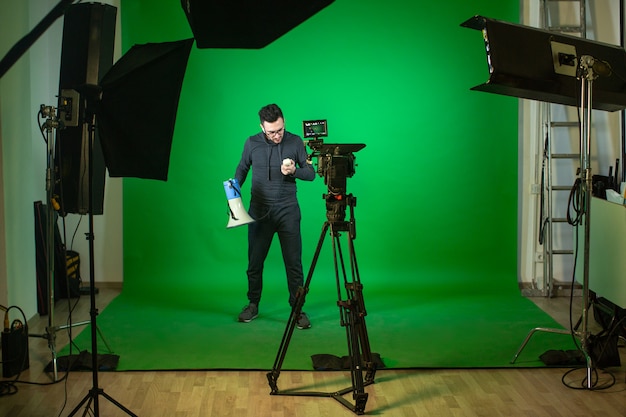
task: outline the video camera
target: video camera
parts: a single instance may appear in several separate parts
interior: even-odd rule
[[[343,221],[345,215],[347,179],[355,174],[355,157],[354,153],[364,148],[366,144],[326,144],[319,138],[328,136],[327,120],[322,120],[303,121],[304,138],[313,138],[305,141],[312,152],[308,159],[317,158],[317,174],[322,177],[328,188],[328,194],[324,195],[327,207],[327,218],[332,221]]]

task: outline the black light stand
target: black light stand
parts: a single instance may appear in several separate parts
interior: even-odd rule
[[[330,193],[322,195],[326,201],[327,213],[327,220],[324,224],[304,286],[299,289],[295,304],[292,309],[272,370],[267,375],[272,395],[327,397],[333,398],[355,413],[363,415],[368,396],[363,387],[374,383],[376,367],[373,361],[365,321],[366,312],[354,244],[356,236],[356,223],[353,210],[356,205],[356,197],[345,193],[346,177],[354,174],[353,161],[355,156],[351,153],[363,148],[364,144],[357,145],[324,145],[316,150],[321,152],[318,158],[318,173],[324,177]],[[346,329],[352,386],[330,393],[292,390],[279,390],[277,383],[285,356],[298,319],[301,313],[327,232],[331,235],[340,320],[340,325]],[[350,276],[347,272],[340,241],[341,232],[346,232],[348,244],[350,268]],[[352,392],[353,403],[343,396]],[[349,207],[349,220],[345,221],[346,207]],[[342,294],[341,277],[345,291],[345,298]]]
[[[113,65],[100,82],[99,86],[94,85],[82,86],[79,91],[85,102],[86,118],[89,130],[88,150],[89,160],[89,226],[90,278],[92,365],[92,388],[68,416],[72,416],[86,403],[85,416],[93,402],[93,416],[99,417],[99,397],[103,396],[130,416],[136,415],[105,393],[98,383],[97,338],[97,311],[95,303],[95,281],[93,219],[93,194],[92,189],[93,165],[92,161],[96,119],[106,166],[111,177],[133,177],[166,180],[169,166],[169,157],[179,98],[193,38],[180,41],[135,45]]]
[[[84,91],[85,100],[86,104],[85,108],[89,134],[88,143],[88,149],[89,167],[88,171],[89,181],[88,201],[89,211],[88,215],[89,221],[89,231],[86,237],[89,242],[89,264],[90,286],[90,312],[92,359],[92,387],[88,393],[70,413],[68,417],[75,415],[81,407],[85,404],[85,411],[82,416],[86,416],[93,401],[92,414],[95,417],[99,417],[99,397],[102,396],[122,410],[127,414],[131,416],[138,417],[117,401],[107,394],[99,387],[98,378],[97,328],[97,319],[98,311],[96,306],[95,277],[94,246],[93,209],[93,192],[92,188],[93,170],[93,146],[95,139],[95,119],[94,104],[99,94],[99,87],[95,86],[88,86],[89,91]]]

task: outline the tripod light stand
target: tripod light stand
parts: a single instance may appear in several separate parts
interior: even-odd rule
[[[482,17],[476,16],[461,24],[466,27],[482,31],[489,65],[490,76],[488,82],[473,88],[475,90],[580,107],[580,160],[579,183],[584,221],[583,297],[582,316],[579,323],[583,329],[551,329],[539,327],[531,330],[511,361],[515,361],[533,334],[538,331],[572,335],[580,339],[582,352],[585,358],[587,375],[585,380],[587,389],[593,389],[592,373],[593,367],[588,326],[590,302],[589,274],[590,232],[590,213],[592,193],[591,156],[591,109],[613,111],[626,109],[626,53],[623,48],[602,43]]]
[[[92,406],[94,416],[99,416],[99,397],[102,396],[107,399],[127,414],[134,417],[138,417],[137,416],[109,395],[105,393],[103,389],[99,387],[98,376],[97,329],[97,317],[98,311],[96,306],[94,253],[93,200],[93,191],[92,187],[93,171],[93,164],[89,163],[88,175],[89,179],[88,203],[89,211],[88,215],[89,221],[89,230],[87,237],[89,244],[90,307],[90,312],[92,359],[92,387],[88,393],[70,413],[68,417],[75,415],[84,404],[86,404],[86,409],[84,415],[86,415],[88,409]],[[99,94],[99,89],[91,87],[91,91],[83,91],[82,94],[85,99],[86,118],[88,126],[89,137],[88,142],[88,157],[91,162],[93,156],[93,146],[95,139],[95,113],[93,113],[94,102]]]
[[[364,144],[354,145],[323,145],[315,149],[320,152],[318,159],[318,173],[324,177],[330,192],[322,197],[326,200],[327,220],[324,224],[304,286],[299,289],[294,307],[292,309],[272,370],[267,375],[272,395],[281,395],[327,397],[333,398],[357,414],[363,414],[368,397],[363,388],[373,383],[376,369],[372,356],[365,320],[366,313],[354,244],[356,236],[356,222],[353,209],[356,205],[356,197],[345,193],[346,178],[354,173],[353,161],[355,152],[363,148]],[[340,323],[346,330],[352,386],[332,393],[288,390],[280,390],[277,383],[285,356],[298,319],[301,313],[327,232],[331,238],[340,317]],[[341,231],[347,234],[350,274],[348,275],[340,242]],[[352,392],[353,403],[343,397]],[[349,218],[346,222],[346,208],[349,208]],[[342,279],[346,297],[342,293]]]
[[[170,151],[181,88],[193,39],[187,39],[181,41],[135,45],[106,73],[98,86],[82,86],[79,91],[86,102],[86,118],[90,131],[89,154],[91,158],[95,129],[97,124],[106,166],[111,177],[135,177],[149,179],[167,180]],[[97,312],[95,302],[93,246],[93,212],[89,209],[90,227],[88,236],[90,252],[91,329],[93,386],[88,393],[69,415],[74,415],[84,404],[88,409],[93,403],[93,416],[99,416],[99,397],[103,396],[132,417],[134,414],[105,393],[98,385],[98,375],[96,327]],[[90,189],[89,200],[92,205],[92,193]],[[152,88],[159,84],[158,92]],[[90,172],[93,164],[89,164]]]
[[[579,70],[581,83],[581,96],[580,112],[582,116],[580,126],[580,169],[578,186],[580,189],[582,212],[584,223],[583,283],[582,314],[579,323],[583,328],[579,331],[575,329],[567,330],[543,328],[536,328],[531,330],[510,362],[514,363],[532,336],[536,332],[545,332],[561,334],[573,334],[580,339],[582,352],[586,362],[586,389],[594,388],[592,376],[593,370],[593,359],[591,354],[590,335],[588,328],[590,301],[589,279],[590,249],[590,237],[592,185],[591,152],[591,126],[593,81],[598,78],[598,74],[593,69],[595,61],[593,57],[586,55],[580,58]]]

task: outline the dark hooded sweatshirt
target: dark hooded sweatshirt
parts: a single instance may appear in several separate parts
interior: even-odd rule
[[[289,132],[285,131],[281,142],[276,144],[266,138],[263,131],[248,138],[244,145],[241,159],[236,170],[235,177],[241,186],[245,181],[251,167],[252,168],[251,205],[260,204],[268,205],[279,204],[292,204],[297,203],[296,194],[296,179],[311,181],[315,178],[315,172],[312,166],[307,160],[307,153],[303,142],[300,137]],[[287,158],[292,159],[296,164],[295,174],[286,176],[281,173],[282,161]]]

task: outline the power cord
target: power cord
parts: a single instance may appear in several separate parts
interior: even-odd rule
[[[579,226],[585,213],[584,212],[585,203],[584,198],[584,193],[581,192],[581,187],[582,183],[580,178],[578,177],[575,181],[573,185],[568,198],[567,221],[570,225],[575,226]],[[572,217],[572,209],[574,212],[576,216]]]
[[[616,379],[613,373],[605,369],[601,369],[609,378],[608,382],[603,383],[599,386],[600,380],[597,367],[592,369],[593,379],[589,385],[586,366],[573,368],[567,371],[562,378],[562,382],[567,388],[579,390],[589,390],[596,391],[608,389],[615,385]],[[586,355],[578,341],[575,335],[575,331],[573,323],[573,308],[576,268],[579,250],[579,232],[578,227],[581,223],[583,212],[577,211],[578,214],[575,223],[569,223],[575,225],[575,233],[574,264],[570,289],[570,302],[569,315],[570,329],[573,342],[576,347],[583,355],[586,360]],[[580,386],[566,381],[567,377],[576,372],[584,369],[585,375],[580,383]],[[574,194],[574,188],[571,193]],[[585,304],[588,301],[584,300]]]
[[[19,379],[24,369],[26,359],[28,358],[28,352],[25,352],[22,365],[19,372],[15,376],[10,379],[4,380],[0,380],[0,398],[6,396],[15,395],[19,390],[17,384],[22,384],[40,386],[48,386],[63,382],[67,383],[69,372],[69,367],[65,374],[58,380],[49,382],[34,382]],[[21,308],[17,306],[11,306],[7,307],[0,305],[0,310],[5,312],[3,323],[4,323],[4,331],[9,332],[14,330],[18,330],[23,327],[27,335],[28,333],[28,327],[25,314]],[[17,309],[21,314],[23,321],[16,319],[11,323],[9,313],[11,309]],[[72,312],[78,300],[71,308]],[[74,341],[70,339],[72,345]],[[71,352],[71,345],[70,347],[70,354]]]

